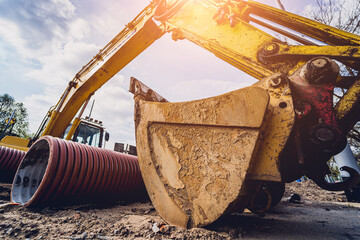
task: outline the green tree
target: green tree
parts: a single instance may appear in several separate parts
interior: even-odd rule
[[[8,94],[2,94],[4,95],[0,95],[0,136],[6,126],[6,120],[7,118],[8,120],[15,109],[15,113],[14,117],[16,120],[16,122],[12,130],[12,134],[20,137],[27,138],[29,137],[28,118],[28,113],[23,103],[19,102],[16,102],[14,98]]]
[[[339,29],[347,31],[351,33],[358,34],[360,33],[360,1],[356,0],[317,0],[315,5],[310,5],[305,11],[305,15],[315,20],[328,25],[333,26]]]

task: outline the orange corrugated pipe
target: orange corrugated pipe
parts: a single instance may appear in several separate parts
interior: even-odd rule
[[[26,206],[64,204],[95,200],[106,200],[123,198],[132,193],[137,193],[137,195],[145,195],[145,189],[141,175],[137,157],[130,155],[90,146],[49,136],[44,136],[37,140],[28,151],[19,167],[14,179],[11,196],[13,202],[22,204]]]
[[[25,152],[23,151],[2,146],[0,146],[0,181],[7,182],[11,182],[13,179],[17,169],[21,161],[25,154]]]

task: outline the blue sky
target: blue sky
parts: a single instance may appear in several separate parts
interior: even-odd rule
[[[55,104],[71,79],[91,58],[150,2],[145,0],[38,0],[34,1],[24,0],[0,0],[0,94],[7,93],[15,97],[17,101],[23,102],[29,111],[30,130],[34,133],[50,106]],[[133,76],[146,83],[152,88],[171,101],[183,101],[208,97],[224,93],[251,84],[254,80],[240,71],[215,57],[210,53],[189,42],[183,41],[174,42],[168,35],[159,40],[126,67],[95,94],[95,103],[93,117],[103,121],[111,135],[110,149],[114,141],[135,144],[133,117],[133,103],[132,96],[128,91],[129,78]],[[289,11],[301,14],[305,6],[316,2],[308,0],[283,0],[284,7]],[[259,1],[274,6],[276,1],[269,0]]]

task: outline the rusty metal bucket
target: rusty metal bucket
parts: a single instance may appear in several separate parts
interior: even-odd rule
[[[278,159],[280,151],[286,142],[294,122],[293,105],[287,82],[282,80],[278,74],[262,81],[256,86],[241,89],[215,97],[188,102],[170,103],[148,87],[136,79],[131,78],[130,91],[134,93],[135,105],[135,120],[137,147],[139,162],[145,184],[149,195],[158,213],[169,223],[183,227],[200,227],[211,223],[222,215],[235,209],[243,209],[252,205],[260,186],[250,181],[281,181],[280,173],[278,167]],[[280,121],[275,127],[268,130],[266,122]],[[284,107],[278,108],[279,103]],[[265,205],[272,205],[269,201]]]

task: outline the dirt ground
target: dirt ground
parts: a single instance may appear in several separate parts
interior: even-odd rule
[[[105,240],[120,239],[248,239],[360,239],[360,203],[345,203],[345,196],[340,193],[328,192],[317,187],[311,180],[299,183],[295,182],[287,185],[285,195],[281,202],[270,212],[265,215],[257,215],[246,211],[242,214],[236,213],[223,217],[211,225],[204,228],[198,228],[187,230],[166,224],[156,212],[149,201],[131,203],[119,202],[109,205],[92,204],[58,208],[28,209],[18,205],[8,205],[11,186],[10,184],[0,184],[0,239],[72,239],[76,240],[87,239],[101,239]],[[302,198],[296,204],[288,200],[292,193],[297,193]]]

